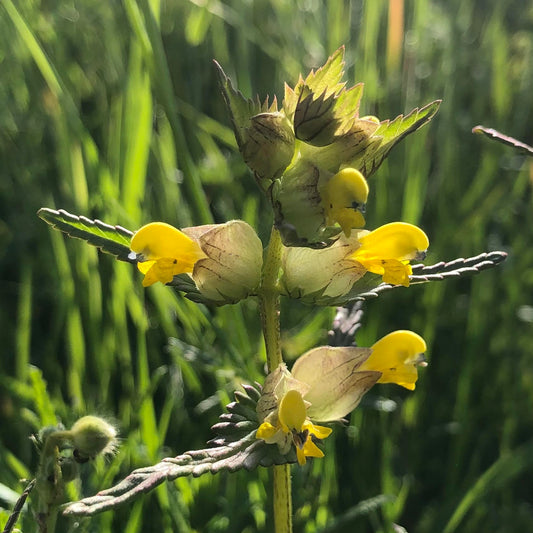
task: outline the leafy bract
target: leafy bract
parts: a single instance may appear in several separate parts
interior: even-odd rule
[[[64,210],[55,210],[47,208],[41,208],[38,212],[38,216],[55,228],[67,234],[72,237],[84,240],[90,244],[97,247],[104,252],[114,255],[119,260],[134,263],[137,261],[133,258],[129,257],[130,251],[130,241],[134,233],[120,226],[112,226],[99,220],[93,220],[83,216],[79,216],[71,214]]]
[[[400,115],[391,121],[387,120],[380,122],[379,126],[372,134],[369,145],[354,158],[348,165],[360,170],[367,178],[376,171],[393,147],[401,140],[409,134],[417,130],[431,120],[438,110],[441,100],[437,100],[428,104],[421,108],[416,108],[406,115]]]
[[[226,74],[218,62],[214,61],[215,66],[218,74],[223,96],[230,113],[232,123],[238,145],[241,147],[245,141],[245,131],[251,124],[252,117],[264,113],[273,113],[277,112],[277,100],[275,96],[270,104],[268,96],[262,104],[257,96],[255,100],[244,97],[240,91],[234,88],[230,78]]]

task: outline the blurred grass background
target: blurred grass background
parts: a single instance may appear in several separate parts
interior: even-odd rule
[[[211,435],[209,429],[241,381],[263,380],[263,350],[255,302],[213,310],[197,306],[159,285],[143,291],[136,271],[52,230],[34,215],[41,206],[56,207],[134,229],[153,219],[183,226],[242,217],[266,236],[271,223],[266,206],[238,153],[210,60],[216,57],[245,95],[282,94],[282,84],[321,64],[342,44],[346,45],[347,81],[366,83],[361,113],[390,118],[442,97],[441,111],[429,125],[401,143],[370,181],[368,228],[399,219],[421,225],[431,237],[429,263],[501,248],[511,254],[504,265],[473,278],[396,291],[369,303],[359,342],[366,346],[395,328],[414,329],[428,340],[430,362],[414,393],[378,385],[345,428],[338,427],[325,444],[326,458],[293,470],[295,532],[390,532],[394,522],[413,532],[508,533],[531,530],[533,522],[533,254],[532,165],[508,148],[469,133],[473,126],[483,123],[531,144],[533,139],[533,5],[524,0],[329,0],[175,0],[71,1],[3,0],[0,5],[0,335],[0,525],[38,461],[28,436],[48,424],[71,424],[83,413],[102,413],[118,422],[122,438],[120,453],[112,462],[87,469],[81,486],[70,486],[69,499],[91,494],[136,468],[202,445]],[[273,530],[268,472],[264,470],[180,480],[125,508],[79,522],[62,520],[62,531],[265,532]],[[289,360],[325,339],[334,311],[284,302],[284,347]],[[35,531],[31,516],[22,517],[22,531]]]

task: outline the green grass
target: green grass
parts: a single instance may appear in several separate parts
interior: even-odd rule
[[[400,144],[370,181],[368,227],[399,219],[420,224],[431,238],[429,263],[501,248],[511,254],[505,264],[478,277],[394,292],[369,303],[360,342],[369,346],[381,335],[398,328],[414,329],[428,340],[430,362],[413,394],[386,385],[376,389],[326,446],[326,458],[294,471],[295,531],[390,531],[393,521],[416,533],[490,531],[508,533],[530,529],[533,374],[530,309],[533,304],[533,204],[531,194],[531,165],[508,149],[469,132],[479,123],[533,143],[533,9],[522,1],[406,0],[404,43],[399,65],[387,60],[387,2],[186,1],[54,2],[4,0],[0,5],[0,273],[0,341],[3,348],[0,376],[0,507],[11,508],[12,491],[21,492],[38,459],[27,436],[58,420],[69,426],[79,415],[98,412],[116,419],[121,431],[121,452],[109,465],[99,464],[68,497],[92,494],[133,469],[204,444],[219,413],[240,382],[263,379],[263,351],[255,302],[213,310],[198,306],[160,286],[145,291],[132,268],[49,229],[35,214],[41,206],[59,208],[134,230],[146,221],[161,220],[180,226],[245,218],[266,238],[271,224],[265,204],[238,153],[211,62],[215,57],[246,95],[282,94],[282,84],[319,65],[339,46],[345,43],[349,83],[366,82],[361,112],[390,118],[442,97],[440,112],[430,124]],[[267,470],[178,481],[131,505],[81,523],[81,531],[248,531],[272,531]],[[290,358],[324,340],[333,313],[291,302],[284,305],[284,342]],[[379,398],[392,398],[397,408],[390,413],[380,408]],[[23,531],[35,530],[28,514],[22,520]]]

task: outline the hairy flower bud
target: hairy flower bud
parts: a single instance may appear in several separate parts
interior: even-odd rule
[[[71,438],[74,450],[74,457],[80,462],[84,462],[99,455],[106,455],[115,451],[117,444],[117,431],[114,426],[102,418],[96,416],[88,415],[77,420],[70,430]]]

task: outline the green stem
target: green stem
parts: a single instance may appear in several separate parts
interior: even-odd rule
[[[72,432],[67,430],[56,430],[47,437],[41,453],[39,468],[36,476],[35,485],[35,491],[37,498],[37,515],[38,529],[40,533],[54,533],[56,525],[58,510],[58,504],[63,494],[64,487],[61,469],[59,463],[59,449],[63,441],[72,441]]]
[[[290,464],[274,465],[274,474],[273,478],[274,494],[273,500],[274,508],[274,521],[276,533],[292,533],[292,498],[291,487]]]
[[[266,354],[268,371],[272,373],[283,361],[281,351],[278,277],[281,265],[282,244],[279,232],[273,227],[263,269],[261,288],[259,292],[260,309],[263,333],[265,341]],[[274,493],[273,497],[275,533],[292,533],[292,499],[291,488],[290,465],[274,465],[273,482]]]
[[[265,341],[266,355],[268,372],[271,372],[277,368],[282,361],[280,335],[279,308],[279,291],[277,285],[278,277],[281,264],[281,255],[282,247],[279,232],[273,227],[263,269],[261,288],[259,292],[260,309],[263,333]]]

